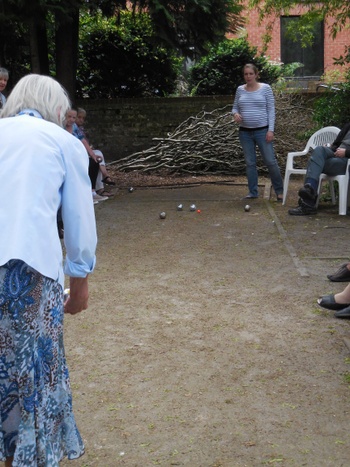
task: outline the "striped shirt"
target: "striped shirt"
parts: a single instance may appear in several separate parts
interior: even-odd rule
[[[246,91],[244,84],[237,88],[233,105],[232,114],[239,113],[243,119],[239,126],[243,128],[259,128],[268,126],[268,131],[274,131],[275,115],[275,106],[273,93],[271,88],[268,84],[260,83],[260,88],[255,91]]]

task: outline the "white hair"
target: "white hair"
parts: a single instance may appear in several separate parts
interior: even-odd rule
[[[9,78],[9,73],[7,69],[3,67],[0,67],[0,77],[3,77],[7,79]]]
[[[36,74],[30,74],[23,77],[16,85],[9,96],[1,114],[1,118],[14,116],[25,109],[30,109],[38,111],[44,119],[62,126],[65,118],[66,113],[71,104],[66,91],[57,81],[50,77]]]

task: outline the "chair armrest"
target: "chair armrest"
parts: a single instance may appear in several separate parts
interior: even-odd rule
[[[304,150],[304,151],[293,152],[289,152],[287,155],[289,157],[304,156],[308,154],[308,151]]]

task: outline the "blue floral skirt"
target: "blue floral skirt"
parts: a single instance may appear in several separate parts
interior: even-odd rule
[[[76,459],[84,453],[84,446],[76,425],[72,409],[72,401],[68,370],[65,357],[63,338],[63,293],[61,285],[56,281],[43,276],[20,260],[12,260],[0,267],[0,450],[0,460],[4,461],[6,457],[14,456],[13,467],[56,467],[66,455],[69,459]]]

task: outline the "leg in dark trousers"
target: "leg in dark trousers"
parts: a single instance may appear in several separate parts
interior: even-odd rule
[[[99,163],[94,161],[95,160],[90,157],[89,158],[89,177],[91,181],[92,189],[95,190],[97,177],[98,176],[99,168]]]
[[[59,237],[61,239],[63,239],[64,235],[64,227],[62,217],[62,212],[61,207],[60,207],[57,213],[57,225]]]

